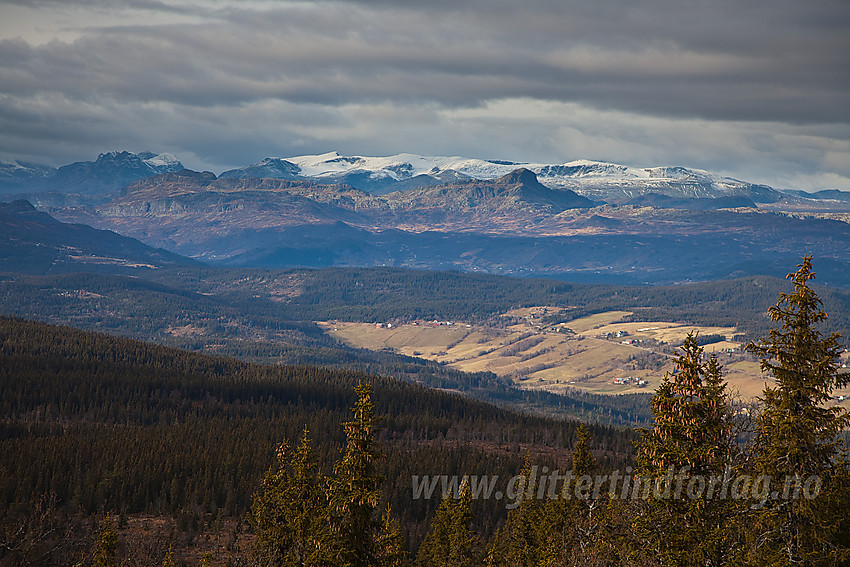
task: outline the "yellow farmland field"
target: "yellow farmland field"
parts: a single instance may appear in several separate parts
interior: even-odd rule
[[[612,394],[654,391],[667,371],[672,370],[672,354],[689,332],[696,331],[703,335],[723,335],[730,339],[736,332],[734,328],[686,326],[671,322],[617,322],[632,312],[614,311],[584,317],[546,328],[539,326],[540,316],[559,312],[554,308],[538,307],[512,311],[506,314],[526,321],[503,329],[484,328],[456,322],[420,322],[398,325],[343,322],[319,322],[328,333],[352,346],[374,350],[389,349],[399,353],[434,360],[464,371],[487,371],[512,378],[520,387],[558,392],[568,388],[578,388],[599,393]],[[728,365],[726,376],[731,389],[748,398],[760,395],[764,382],[756,363],[742,361],[739,344],[727,341],[706,345],[706,353],[717,352],[721,364]],[[576,333],[565,332],[564,326]]]

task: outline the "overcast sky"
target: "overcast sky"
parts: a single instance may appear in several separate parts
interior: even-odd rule
[[[386,155],[404,152],[552,163],[591,158],[634,166],[678,165],[701,168],[781,188],[850,190],[850,1],[846,0],[435,0],[270,1],[48,0],[0,0],[0,159],[30,161],[57,166],[115,149],[175,153],[188,168],[220,171],[272,156],[284,157],[337,150],[349,155]]]

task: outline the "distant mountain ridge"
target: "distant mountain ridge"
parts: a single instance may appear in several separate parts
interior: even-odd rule
[[[93,194],[41,193],[26,196],[40,209],[61,221],[106,229],[199,261],[242,266],[392,266],[554,277],[585,281],[672,283],[759,274],[781,275],[807,252],[820,258],[821,273],[834,273],[841,286],[849,286],[850,213],[842,192],[827,191],[814,195],[794,194],[682,167],[636,168],[601,162],[580,161],[551,165],[403,154],[382,158],[343,156],[336,153],[285,159],[272,158],[221,175],[185,170],[175,157],[161,154],[114,152],[57,170],[48,180],[67,191],[105,191]],[[37,180],[46,172],[18,164],[9,168]],[[67,254],[58,246],[57,266],[71,266],[70,257],[86,258],[85,254]],[[20,237],[11,231],[6,245],[14,250]],[[104,252],[99,256],[122,259]]]
[[[162,153],[143,152],[136,154],[125,151],[114,151],[100,154],[95,161],[81,161],[55,168],[18,162],[12,163],[0,163],[0,193],[22,193],[51,192],[71,194],[92,194],[116,192],[134,181],[163,173],[184,170],[183,164],[172,154]]]
[[[152,248],[136,240],[105,230],[97,230],[88,225],[62,223],[45,213],[37,211],[28,201],[21,200],[8,203],[0,203],[0,271],[40,274],[85,271],[116,273],[130,273],[138,269],[155,269],[164,267],[197,266],[198,262],[161,249]]]
[[[844,191],[833,189],[828,190],[823,190],[812,193],[808,193],[803,191],[789,191],[790,194],[807,199],[820,200],[829,200],[850,203],[850,191]]]
[[[5,192],[30,191],[31,188],[40,186],[49,178],[55,175],[57,170],[51,167],[23,162],[18,161],[10,163],[0,162],[0,191]]]
[[[670,209],[682,209],[705,210],[725,208],[756,208],[757,206],[751,198],[742,195],[738,196],[723,196],[710,199],[706,198],[677,198],[669,195],[650,192],[639,195],[623,204],[641,207],[650,207]]]
[[[827,218],[797,218],[755,209],[752,200],[744,197],[688,198],[646,193],[630,205],[600,205],[568,189],[552,189],[540,183],[531,169],[519,168],[496,180],[469,179],[375,195],[345,184],[321,184],[312,179],[228,178],[186,170],[163,174],[135,182],[114,199],[95,206],[59,207],[48,211],[61,220],[113,230],[146,243],[203,261],[234,266],[280,267],[297,266],[392,266],[534,276],[563,277],[576,281],[600,281],[669,283],[760,274],[781,275],[806,252],[818,256],[822,272],[843,274],[834,279],[846,286],[850,265],[845,254],[850,244],[850,224]]]
[[[591,208],[595,203],[568,190],[553,190],[541,185],[531,171],[520,169],[494,181],[465,180],[454,183],[395,192],[377,196],[344,184],[325,185],[314,181],[261,178],[215,178],[213,174],[184,171],[164,174],[138,181],[126,187],[121,196],[91,209],[74,208],[55,211],[64,219],[110,229],[181,253],[213,260],[242,254],[257,243],[255,232],[286,230],[292,227],[341,223],[367,231],[400,229],[414,232],[423,230],[513,232],[569,210]]]
[[[502,177],[517,169],[523,168],[535,173],[541,184],[554,189],[569,189],[587,198],[612,203],[621,203],[650,192],[681,198],[703,198],[746,197],[755,202],[771,203],[782,198],[783,193],[765,185],[744,182],[702,170],[679,167],[661,167],[639,168],[597,161],[578,160],[562,164],[550,164],[474,159],[459,157],[422,156],[414,154],[400,154],[384,157],[343,156],[336,152],[326,154],[279,158],[267,158],[249,166],[223,172],[221,178],[272,177],[282,179],[311,179],[329,183],[344,183],[371,193],[382,194],[401,189],[441,184],[461,179],[492,180]]]
[[[716,199],[731,198],[748,199],[754,203],[773,203],[789,196],[806,199],[848,201],[846,192],[827,190],[813,194],[791,190],[780,191],[766,185],[742,181],[703,170],[676,166],[635,167],[599,161],[577,160],[561,164],[551,164],[469,158],[458,156],[427,156],[405,153],[382,157],[350,156],[331,152],[323,154],[287,157],[268,157],[252,164],[222,172],[218,177],[224,179],[281,179],[293,181],[312,181],[324,184],[344,184],[376,195],[468,180],[491,181],[502,177],[520,168],[533,172],[541,184],[551,189],[568,189],[590,200],[618,204],[627,203],[649,193],[680,199]],[[55,202],[60,202],[60,195],[82,195],[95,196],[116,192],[133,182],[160,174],[181,171],[183,166],[176,156],[167,153],[112,151],[100,154],[96,160],[77,162],[56,168],[22,162],[0,163],[0,193],[14,194],[53,193]],[[65,198],[66,203],[83,201]]]

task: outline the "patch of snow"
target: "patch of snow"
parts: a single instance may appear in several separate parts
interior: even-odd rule
[[[4,162],[0,161],[0,169],[5,170],[11,171],[18,170],[26,170],[31,169],[22,165],[18,162]]]
[[[174,154],[168,153],[161,153],[150,158],[142,160],[146,163],[154,168],[175,166],[181,163]]]

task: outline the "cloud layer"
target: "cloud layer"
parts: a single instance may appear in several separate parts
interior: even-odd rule
[[[555,162],[585,158],[639,165],[683,165],[710,169],[748,180],[804,189],[850,188],[850,6],[846,1],[722,0],[708,3],[659,0],[623,3],[608,0],[424,2],[370,0],[295,2],[186,2],[74,0],[7,2],[0,6],[0,126],[0,157],[58,164],[114,149],[172,151],[191,167],[219,170],[267,157],[336,151],[375,155],[405,152]]]

